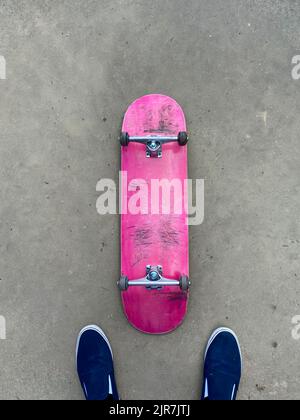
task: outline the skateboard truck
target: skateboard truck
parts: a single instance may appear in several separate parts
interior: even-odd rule
[[[161,266],[155,266],[147,265],[146,270],[146,277],[140,279],[134,280],[129,280],[127,276],[121,276],[121,277],[118,283],[118,286],[121,291],[126,291],[129,287],[134,286],[143,286],[150,290],[156,289],[160,289],[165,286],[175,286],[180,287],[183,291],[187,291],[190,287],[191,283],[187,275],[182,275],[179,280],[168,279],[162,276],[162,271],[163,271]]]
[[[146,145],[146,157],[149,158],[153,157],[160,158],[162,157],[162,145],[173,142],[177,142],[181,146],[185,146],[188,142],[188,136],[186,132],[179,132],[178,136],[131,136],[126,132],[122,132],[120,138],[120,143],[122,147],[127,147],[131,143],[138,143]]]

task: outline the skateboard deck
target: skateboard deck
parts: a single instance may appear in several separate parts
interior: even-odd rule
[[[121,276],[122,301],[126,317],[131,325],[142,332],[150,334],[163,334],[173,331],[183,322],[187,311],[189,292],[189,238],[187,218],[188,208],[188,198],[184,191],[184,182],[188,179],[187,148],[185,138],[181,144],[173,139],[186,132],[186,123],[183,111],[175,100],[164,95],[154,94],[137,99],[128,109],[123,120],[121,147]],[[170,194],[153,195],[152,182],[180,181],[182,194],[172,189]],[[131,202],[140,205],[140,211],[131,211],[130,206]],[[143,191],[143,200],[135,198]],[[165,203],[167,195],[170,200],[170,207]],[[166,139],[166,143],[159,144],[160,139]],[[127,285],[141,281],[141,285]],[[178,210],[181,204],[183,210]],[[155,282],[159,279],[163,283]]]

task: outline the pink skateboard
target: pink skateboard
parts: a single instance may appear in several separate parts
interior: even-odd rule
[[[184,113],[176,101],[169,97],[157,94],[145,96],[135,101],[128,109],[125,115],[120,139],[121,145],[121,168],[122,172],[121,193],[121,275],[118,285],[121,291],[124,310],[129,322],[137,329],[145,333],[154,334],[163,334],[173,331],[183,322],[187,309],[190,283],[189,278],[189,245],[187,217],[188,213],[188,199],[185,186],[188,177],[187,160],[187,145],[188,140]]]

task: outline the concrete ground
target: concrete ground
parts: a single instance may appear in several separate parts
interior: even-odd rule
[[[299,52],[300,26],[300,6],[296,0],[126,0],[0,0],[0,54],[6,58],[6,80],[0,80],[0,315],[6,318],[6,340],[0,341],[0,399],[82,399],[75,371],[74,348],[78,331],[87,323],[98,323],[107,333],[114,349],[118,382],[122,399],[198,399],[200,392],[203,351],[211,331],[222,324],[233,328],[240,337],[244,358],[244,373],[239,399],[298,399],[300,395],[300,342],[292,338],[292,318],[300,313],[299,261],[300,153],[299,144],[300,122],[299,117],[300,83],[291,78],[291,58]],[[160,337],[145,336],[132,329],[124,318],[116,283],[119,273],[119,216],[99,216],[96,211],[96,182],[102,178],[118,179],[119,151],[117,139],[124,111],[135,98],[153,92],[165,93],[177,99],[186,112],[191,139],[189,152],[191,178],[206,178],[205,222],[191,229],[190,250],[193,285],[189,312],[184,325],[173,334]]]

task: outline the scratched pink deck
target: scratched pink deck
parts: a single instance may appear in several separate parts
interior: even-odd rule
[[[122,214],[121,219],[121,272],[131,280],[144,277],[147,265],[161,265],[163,269],[163,276],[172,279],[178,279],[181,274],[189,275],[189,248],[188,227],[186,223],[186,215],[185,209],[181,215],[174,214],[173,205],[171,215],[142,215]],[[161,290],[148,290],[143,287],[131,287],[121,294],[125,313],[130,323],[137,329],[145,333],[154,334],[162,334],[170,332],[177,328],[183,321],[187,311],[188,299],[189,292],[182,292],[179,287],[165,287]],[[124,175],[122,179],[122,197],[121,202],[123,213],[127,207],[128,201],[134,192],[125,193],[128,184],[136,179],[143,179],[148,186],[152,179],[167,179],[171,181],[176,178],[182,180],[188,179],[187,158],[187,146],[181,147],[176,143],[163,145],[163,155],[162,159],[154,158],[146,158],[145,145],[130,143],[128,147],[122,148],[121,153],[121,170],[127,172],[127,183]],[[122,130],[131,136],[164,135],[177,136],[179,131],[186,131],[186,125],[184,113],[178,103],[171,98],[163,95],[147,95],[135,101],[128,109],[125,115]],[[149,192],[149,200],[153,199]]]

